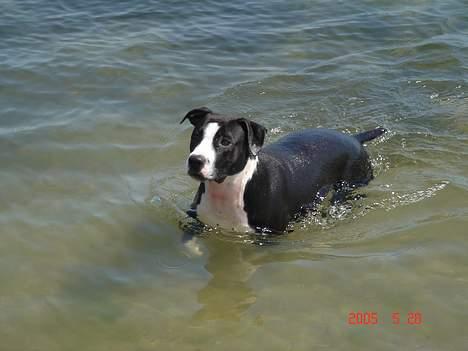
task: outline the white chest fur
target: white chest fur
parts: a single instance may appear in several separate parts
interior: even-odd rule
[[[213,227],[220,227],[229,230],[241,232],[251,232],[252,230],[248,223],[247,214],[244,209],[244,196],[245,188],[248,182],[252,177],[256,169],[258,160],[257,158],[253,159],[249,158],[243,170],[235,175],[226,177],[222,183],[217,183],[213,181],[205,181],[205,191],[202,195],[201,200],[197,208],[197,214],[199,219],[204,223]]]

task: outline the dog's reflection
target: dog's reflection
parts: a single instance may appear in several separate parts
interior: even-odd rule
[[[204,248],[208,256],[208,260],[205,266],[206,270],[211,274],[211,278],[206,285],[198,293],[198,301],[202,307],[194,315],[194,320],[238,320],[241,316],[256,300],[256,296],[254,291],[249,285],[249,281],[259,265],[254,264],[252,260],[255,256],[255,251],[260,249],[253,245],[237,243],[210,237],[203,240]]]
[[[194,238],[203,252],[208,257],[205,268],[211,274],[211,278],[204,287],[198,291],[197,298],[201,307],[193,316],[193,321],[220,320],[239,320],[242,316],[257,299],[257,292],[252,286],[252,277],[258,269],[270,263],[281,262],[289,262],[300,259],[316,260],[324,258],[322,254],[312,252],[304,248],[300,249],[292,249],[286,244],[263,246],[257,244],[234,242],[212,235],[201,238]]]

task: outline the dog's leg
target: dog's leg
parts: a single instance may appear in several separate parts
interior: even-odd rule
[[[199,256],[203,254],[199,245],[198,242],[197,236],[201,234],[204,230],[204,225],[197,220],[197,213],[196,208],[200,202],[205,189],[204,183],[200,183],[199,187],[192,203],[190,207],[186,212],[187,215],[195,220],[185,224],[181,223],[181,228],[183,231],[182,239],[182,243],[189,253],[193,255]]]

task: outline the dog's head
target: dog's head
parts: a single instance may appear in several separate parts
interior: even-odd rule
[[[226,177],[238,173],[243,170],[247,162],[248,158],[255,158],[263,145],[266,132],[266,128],[252,121],[242,118],[237,118],[227,117],[214,113],[206,107],[203,107],[189,111],[180,123],[188,119],[194,127],[191,137],[190,146],[190,154],[187,162],[188,166],[188,174],[194,178],[201,181],[208,180],[214,180],[221,183]]]

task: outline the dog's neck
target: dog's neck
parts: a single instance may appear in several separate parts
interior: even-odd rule
[[[225,178],[223,182],[219,183],[215,181],[205,181],[205,191],[212,202],[217,203],[227,201],[234,201],[236,204],[242,200],[246,184],[252,177],[257,169],[258,157],[251,158],[249,157],[244,168],[240,172]]]
[[[212,181],[204,181],[205,189],[197,209],[198,218],[204,223],[213,227],[220,227],[229,230],[243,232],[247,232],[251,231],[245,209],[244,197],[246,186],[257,170],[258,158],[249,158],[243,170],[236,174],[226,177],[223,182],[219,183]]]

